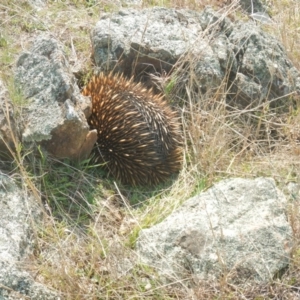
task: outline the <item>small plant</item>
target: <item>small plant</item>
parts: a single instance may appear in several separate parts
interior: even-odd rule
[[[7,47],[8,43],[6,39],[6,38],[1,35],[0,36],[0,47],[2,48]]]

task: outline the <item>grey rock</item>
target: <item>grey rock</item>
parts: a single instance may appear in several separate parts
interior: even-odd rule
[[[41,36],[37,38],[29,52],[22,53],[17,62],[17,68],[15,72],[16,83],[20,88],[26,100],[27,105],[24,110],[24,118],[23,127],[21,131],[22,142],[27,143],[35,142],[44,146],[50,153],[59,158],[68,158],[75,159],[87,157],[90,153],[97,136],[96,132],[90,131],[86,119],[91,112],[91,104],[90,99],[81,95],[73,74],[71,74],[69,66],[62,47],[55,39],[45,36]]]
[[[239,3],[242,8],[249,13],[266,12],[267,12],[268,8],[263,2],[264,1],[258,0],[240,0]]]
[[[142,262],[156,268],[163,278],[172,279],[184,279],[192,277],[203,280],[214,280],[223,275],[227,276],[228,281],[241,284],[248,282],[266,282],[272,279],[275,274],[288,265],[292,238],[292,231],[285,214],[286,199],[281,191],[277,189],[274,180],[269,178],[259,178],[252,180],[237,178],[221,181],[208,190],[186,201],[182,206],[163,221],[151,228],[142,230],[136,244]]]
[[[11,300],[27,299],[34,300],[59,300],[62,298],[56,293],[48,289],[44,286],[34,281],[32,277],[26,272],[21,270],[14,265],[9,265],[0,263],[1,270],[0,275],[0,281],[1,285],[0,290],[0,299]]]
[[[206,30],[210,33],[215,33],[217,37],[220,33],[224,33],[227,37],[232,32],[234,25],[230,20],[230,19],[213,10],[210,6],[207,6],[203,11],[199,13],[198,18],[199,21],[204,32],[204,30]]]
[[[35,240],[34,237],[34,225],[41,221],[42,213],[35,199],[17,186],[12,179],[3,174],[0,174],[0,299],[21,299],[26,296],[33,300],[44,299],[59,299],[58,294],[49,290],[43,285],[36,283],[24,267],[29,262],[28,257],[33,254]]]
[[[256,105],[260,103],[265,99],[271,100],[279,98],[271,104],[274,105],[285,101],[285,96],[295,91],[300,92],[300,78],[299,73],[288,58],[282,45],[274,38],[268,34],[262,31],[260,27],[252,23],[240,23],[235,26],[229,37],[229,41],[233,46],[237,58],[238,70],[233,81],[233,86],[230,92],[235,95],[234,99],[245,106],[251,103]]]
[[[105,15],[99,20],[91,34],[91,38],[94,60],[99,69],[118,71],[128,76],[133,76],[151,86],[151,74],[173,74],[176,79],[176,91],[183,91],[188,84],[193,83],[192,89],[203,94],[219,89],[222,83],[230,89],[226,94],[229,104],[245,107],[249,105],[258,105],[264,100],[270,100],[273,106],[285,104],[290,93],[300,93],[300,75],[297,69],[293,66],[281,44],[274,38],[263,31],[255,21],[233,23],[227,18],[208,7],[200,13],[194,11],[160,8],[155,8],[141,10],[124,9],[116,13]]]
[[[95,62],[100,68],[111,70],[116,67],[118,71],[129,75],[133,73],[139,74],[141,72],[155,72],[163,70],[169,72],[176,61],[194,44],[202,30],[200,23],[197,21],[198,17],[197,13],[193,11],[185,11],[183,12],[170,9],[155,7],[155,8],[142,10],[124,9],[117,13],[104,16],[96,25],[91,36],[93,50]]]
[[[13,106],[11,100],[9,96],[8,91],[3,82],[0,79],[0,157],[3,159],[11,157],[13,152],[15,151],[15,143],[18,143],[19,141],[17,126],[14,115],[15,117]]]
[[[289,182],[284,188],[283,190],[288,197],[291,201],[299,201],[300,199],[300,185],[298,183],[294,182]]]

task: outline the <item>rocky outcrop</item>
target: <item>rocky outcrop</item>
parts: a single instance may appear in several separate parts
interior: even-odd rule
[[[90,131],[86,119],[91,114],[91,104],[90,99],[81,95],[73,74],[71,74],[67,60],[61,46],[55,39],[42,36],[37,38],[30,51],[22,54],[18,59],[15,74],[16,83],[24,95],[24,119],[21,130],[21,139],[23,143],[30,143],[34,142],[44,146],[46,150],[56,157],[73,159],[84,158],[89,155],[97,137],[96,131]]]
[[[153,8],[140,11],[129,9],[103,16],[96,25],[91,35],[94,59],[100,69],[113,69],[128,75],[135,75],[141,80],[147,81],[148,74],[166,73],[172,76],[176,86],[181,86],[183,90],[187,83],[194,82],[194,89],[198,92],[205,93],[218,90],[221,83],[225,83],[228,90],[226,95],[231,105],[236,104],[245,107],[252,103],[258,104],[265,100],[271,100],[274,105],[286,101],[285,96],[300,91],[300,75],[289,59],[281,44],[270,35],[266,33],[253,21],[233,23],[227,18],[209,8],[200,13],[188,10],[180,10],[161,8]],[[187,71],[184,76],[178,73],[179,66]]]
[[[96,25],[91,35],[93,58],[97,66],[103,70],[114,70],[129,76],[135,75],[137,79],[151,86],[156,86],[151,75],[168,74],[165,83],[172,81],[178,91],[184,91],[187,85],[198,93],[203,94],[219,91],[221,86],[226,86],[226,94],[228,105],[242,108],[261,105],[264,101],[270,101],[270,106],[284,105],[289,96],[300,91],[300,75],[289,59],[280,43],[263,31],[253,22],[235,23],[209,8],[200,13],[194,11],[156,8],[142,10],[124,9],[117,13],[104,15]],[[91,111],[90,99],[83,97],[80,93],[61,46],[55,39],[45,36],[40,36],[29,51],[19,57],[15,74],[16,80],[25,98],[24,120],[20,136],[23,143],[37,143],[42,145],[53,155],[59,158],[67,157],[72,159],[83,158],[88,156],[97,138],[96,131],[90,131],[86,119]],[[175,97],[181,97],[182,93],[177,93]]]
[[[26,266],[28,267],[29,258],[33,253],[35,245],[34,230],[34,225],[41,221],[41,211],[34,197],[30,196],[16,185],[13,180],[4,174],[0,174],[0,271],[0,299],[29,299],[33,300],[44,299],[60,299],[57,294],[49,290],[41,284],[35,282],[26,270]]]
[[[286,198],[276,187],[275,180],[268,178],[259,178],[252,180],[238,178],[221,181],[208,190],[186,201],[181,207],[162,222],[148,229],[143,229],[140,233],[137,243],[137,248],[142,262],[156,268],[161,275],[169,279],[191,279],[214,280],[226,275],[228,281],[236,283],[255,282],[266,282],[272,279],[279,271],[288,266],[291,247],[292,232],[285,213]]]

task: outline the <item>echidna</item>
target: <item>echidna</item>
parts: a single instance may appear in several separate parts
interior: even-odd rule
[[[95,148],[95,156],[98,161],[105,162],[109,170],[115,178],[125,184],[138,185],[153,185],[161,182],[180,169],[182,157],[180,124],[176,115],[163,99],[162,95],[155,95],[152,91],[145,88],[140,83],[136,83],[131,79],[127,79],[122,75],[115,75],[111,73],[107,75],[101,74],[93,77],[81,93],[86,96],[91,96],[92,102],[92,113],[88,121],[91,129],[96,129],[98,133],[97,144]]]

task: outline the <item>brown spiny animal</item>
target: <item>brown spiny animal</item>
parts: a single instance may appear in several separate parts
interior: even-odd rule
[[[86,96],[91,96],[92,102],[92,113],[88,121],[91,129],[96,129],[98,133],[98,138],[95,150],[96,161],[104,162],[113,176],[124,184],[139,185],[151,185],[158,184],[180,169],[182,160],[182,149],[181,144],[182,138],[179,121],[174,111],[163,101],[162,96],[153,94],[152,90],[148,90],[139,83],[135,83],[132,79],[127,79],[121,75],[110,74],[106,75],[102,73],[93,77],[81,93]]]

